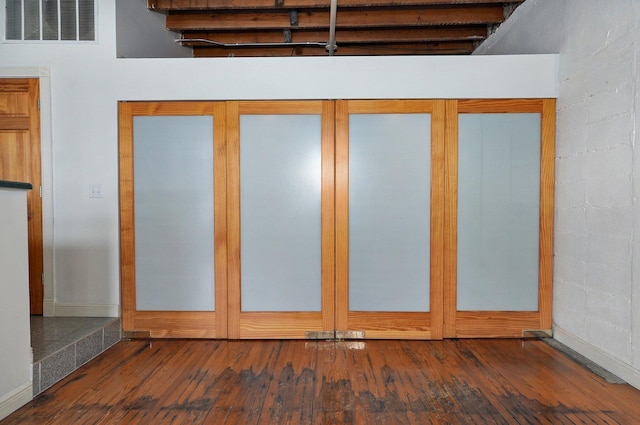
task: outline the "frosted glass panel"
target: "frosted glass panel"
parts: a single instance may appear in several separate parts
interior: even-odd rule
[[[321,117],[317,115],[244,115],[240,120],[241,269],[241,311],[321,311]]]
[[[213,151],[213,118],[198,116],[134,116],[134,173],[136,296],[137,310],[214,311],[214,296]]]
[[[349,129],[349,310],[354,311],[429,311],[430,271],[430,147],[431,122],[429,114],[364,114],[350,116]]]
[[[458,252],[457,309],[463,311],[538,311],[538,261],[540,176],[540,114],[461,114],[459,118],[458,242]]]

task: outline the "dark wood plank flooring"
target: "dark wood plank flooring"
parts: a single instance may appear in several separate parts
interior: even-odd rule
[[[71,375],[4,420],[0,425],[138,424],[516,424],[640,424],[640,392],[626,384],[611,384],[540,340],[482,340],[328,342],[282,341],[146,340],[123,341]]]

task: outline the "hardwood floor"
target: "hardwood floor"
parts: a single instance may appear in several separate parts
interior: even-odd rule
[[[123,341],[48,390],[0,423],[1,425],[32,424],[386,424],[640,424],[640,392],[626,384],[611,384],[540,340],[491,339],[486,340],[326,342],[286,341],[146,340]]]

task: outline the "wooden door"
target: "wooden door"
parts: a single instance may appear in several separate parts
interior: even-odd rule
[[[223,103],[207,102],[122,102],[120,106],[120,188],[121,266],[123,326],[126,333],[158,337],[225,338],[227,334],[226,201],[226,156],[225,109]]]
[[[228,128],[229,247],[229,338],[305,338],[309,332],[334,331],[334,104],[329,101],[270,101],[246,102],[228,102],[227,110]]]
[[[399,100],[395,101],[337,101],[336,183],[336,329],[347,337],[419,339],[442,339],[442,307],[444,172],[444,101]]]
[[[41,181],[40,136],[40,120],[38,107],[39,97],[39,81],[35,79],[1,79],[0,84],[0,179],[31,183],[34,189],[27,194],[29,254],[29,280],[30,308],[31,314],[39,315],[43,314],[43,252],[42,219],[42,204],[40,195]]]
[[[555,117],[555,99],[508,99],[504,100],[447,100],[447,131],[446,138],[447,178],[445,236],[445,250],[444,337],[521,337],[529,331],[550,331],[552,326],[553,224]]]

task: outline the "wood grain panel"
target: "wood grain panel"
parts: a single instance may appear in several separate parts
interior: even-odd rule
[[[524,332],[530,330],[540,330],[540,316],[539,312],[520,312],[498,311],[480,311],[468,312],[458,311],[456,315],[456,337],[461,338],[484,338],[507,337],[522,337]]]
[[[30,178],[29,155],[30,155],[29,136],[28,131],[10,132],[0,131],[0,179],[4,180],[22,182],[29,182]]]
[[[205,312],[179,311],[181,312],[139,311],[135,314],[132,329],[149,331],[152,338],[220,338],[225,336],[218,333],[218,317],[217,313]]]
[[[8,130],[13,131],[24,130],[28,131],[30,127],[31,120],[28,116],[24,117],[4,117],[0,116],[0,131],[6,131]]]
[[[0,91],[0,115],[14,117],[29,117],[30,112],[29,103],[29,92],[16,92]]]
[[[458,109],[459,113],[543,113],[542,99],[468,99],[468,100],[458,100]]]
[[[421,113],[431,113],[438,101],[430,100],[415,100],[390,99],[386,100],[348,100],[348,112],[351,114],[371,114],[375,113],[382,114],[398,114]]]
[[[319,331],[323,330],[323,312],[240,312],[240,333],[239,338],[244,339],[305,339],[305,331]]]
[[[282,114],[292,115],[299,114],[322,114],[323,101],[318,101],[310,100],[306,101],[288,100],[279,100],[277,101],[238,101],[238,113],[241,115],[248,115],[257,114],[255,115]]]
[[[440,339],[432,330],[433,326],[432,313],[410,312],[358,312],[350,311],[348,319],[348,330],[364,330],[366,339]]]

